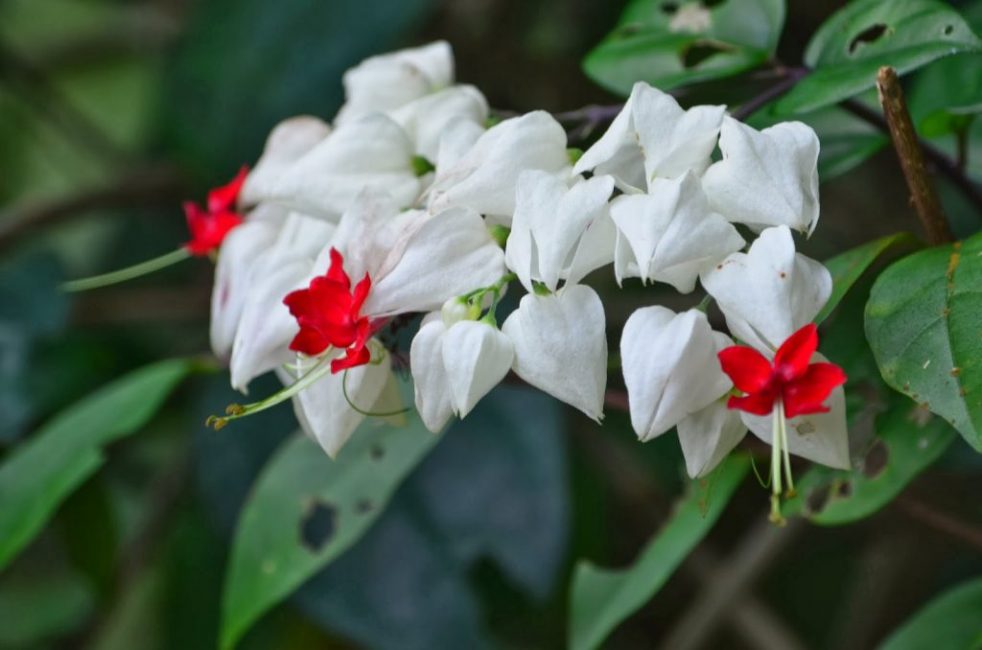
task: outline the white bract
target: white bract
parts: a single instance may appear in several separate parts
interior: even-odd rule
[[[702,284],[715,299],[723,313],[731,333],[740,340],[763,352],[773,353],[792,333],[813,320],[828,300],[832,290],[831,274],[822,264],[796,252],[792,234],[786,225],[764,230],[746,253],[733,253],[716,266],[701,275]]]
[[[482,133],[468,150],[457,157],[446,167],[438,165],[435,179],[428,193],[428,203],[431,210],[436,211],[456,206],[465,206],[486,216],[494,223],[510,224],[515,208],[515,194],[518,177],[523,171],[532,169],[557,172],[567,167],[566,134],[560,124],[550,115],[542,111],[536,111],[522,116],[505,120]]]
[[[463,121],[481,129],[487,120],[489,111],[486,99],[475,87],[467,85],[458,85],[440,91],[414,101],[390,113],[391,118],[402,127],[414,145],[414,151],[434,163],[438,157],[442,137],[452,123]]]
[[[595,174],[609,174],[615,178],[619,188],[626,192],[645,192],[655,178],[673,178],[690,171],[700,175],[709,165],[711,153],[715,147],[725,106],[696,106],[688,110],[682,109],[673,97],[642,82],[637,82],[633,88],[630,97],[607,131],[575,164],[574,174],[592,170]]]
[[[403,207],[413,205],[423,186],[413,167],[414,144],[399,124],[383,114],[369,114],[344,123],[334,130],[291,164],[281,167],[278,175],[263,184],[264,193],[257,199],[284,204],[302,212],[336,222],[359,195],[366,191],[380,191],[388,193]]]
[[[437,313],[431,313],[425,320],[411,345],[410,361],[415,387],[415,403],[424,423],[432,432],[440,432],[453,413],[464,418],[488,392],[501,381],[511,368],[514,357],[514,348],[510,340],[499,330],[488,322],[465,320],[448,323]]]
[[[611,203],[610,213],[617,230],[614,264],[615,274],[619,284],[624,278],[639,277],[646,281],[660,281],[670,284],[683,294],[693,291],[700,272],[714,265],[729,254],[742,248],[745,242],[731,223],[710,209],[696,177],[688,172],[676,179],[655,179],[650,185],[649,193],[642,195],[622,195]]]
[[[502,331],[513,342],[515,354],[513,370],[528,383],[579,409],[594,420],[602,420],[606,379],[607,347],[603,306],[598,296],[591,288],[581,285],[570,285],[551,295],[528,294],[521,299],[519,308],[510,315],[502,326]]]
[[[730,117],[725,117],[718,141],[723,158],[706,171],[702,182],[713,208],[734,222],[747,224],[758,230],[771,226],[784,225],[810,235],[817,223],[819,215],[818,170],[819,140],[811,127],[799,122],[786,122],[758,131]]]
[[[718,335],[711,329],[704,313],[695,309],[677,314],[664,307],[654,306],[636,310],[626,322],[621,339],[621,354],[624,377],[628,392],[632,426],[643,442],[661,435],[677,425],[682,419],[701,410],[729,391],[733,384],[722,371],[716,358]]]
[[[239,203],[246,206],[254,205],[271,196],[276,190],[276,183],[282,174],[297,160],[326,138],[331,131],[330,126],[318,118],[310,116],[298,116],[281,121],[271,132],[266,141],[262,155],[250,172],[240,192]]]
[[[454,76],[454,61],[450,45],[444,41],[438,41],[428,45],[371,57],[346,72],[343,77],[346,100],[335,121],[341,124],[371,113],[394,111],[415,100],[435,92],[452,84]]]
[[[610,262],[613,257],[614,230],[608,214],[608,201],[614,186],[613,179],[608,176],[595,177],[585,181],[581,177],[572,178],[572,188],[563,176],[540,171],[526,171],[517,179],[516,208],[506,249],[506,263],[528,291],[533,291],[533,281],[540,282],[551,291],[556,291],[560,279],[572,284],[579,282],[587,273]]]

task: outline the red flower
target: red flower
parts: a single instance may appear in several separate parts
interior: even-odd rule
[[[208,194],[206,209],[193,202],[185,202],[183,206],[192,239],[185,246],[193,255],[200,256],[206,255],[220,246],[228,232],[242,223],[243,219],[236,211],[236,204],[240,190],[248,174],[248,167],[243,166],[234,179],[227,184],[211,190]]]
[[[772,363],[754,349],[746,346],[731,346],[718,353],[723,370],[745,396],[730,396],[727,407],[758,415],[770,414],[777,399],[783,404],[785,416],[791,418],[800,415],[826,412],[830,409],[823,404],[833,389],[846,382],[846,375],[840,367],[831,363],[809,363],[818,346],[817,327],[810,323],[793,334],[779,347]]]
[[[368,340],[376,329],[370,319],[359,312],[371,288],[371,280],[368,274],[352,289],[350,279],[343,269],[343,256],[333,247],[330,252],[331,265],[326,274],[314,278],[307,289],[293,291],[285,297],[284,302],[300,326],[300,330],[291,343],[290,349],[311,356],[317,356],[331,346],[348,351],[344,357],[332,360],[331,369],[335,374],[341,370],[370,362],[370,353],[366,346]]]

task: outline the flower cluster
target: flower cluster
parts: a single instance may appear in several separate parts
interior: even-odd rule
[[[640,82],[605,134],[579,158],[568,148],[565,130],[550,114],[538,111],[492,123],[486,100],[475,87],[455,84],[450,46],[439,43],[369,59],[344,74],[346,102],[331,125],[314,117],[295,117],[278,124],[237,196],[244,223],[230,231],[220,248],[212,306],[211,341],[216,354],[229,359],[233,386],[245,392],[251,379],[273,369],[281,375],[303,427],[333,457],[365,416],[392,410],[392,354],[377,337],[397,316],[424,313],[408,352],[417,409],[426,427],[439,432],[453,416],[463,417],[510,372],[597,420],[602,419],[608,367],[606,319],[600,296],[582,281],[592,271],[612,267],[615,278],[664,283],[687,295],[701,285],[722,312],[730,335],[715,331],[700,308],[677,313],[659,305],[637,309],[624,325],[620,351],[633,428],[644,441],[676,428],[691,476],[709,472],[750,430],[784,456],[789,452],[838,468],[849,465],[840,370],[818,359],[813,321],[831,294],[831,278],[824,266],[796,252],[792,230],[809,236],[818,221],[817,138],[808,126],[793,121],[758,131],[728,116],[724,106],[680,107],[673,97]],[[527,292],[499,326],[497,309],[512,280]],[[783,424],[776,438],[770,416]],[[230,418],[251,410],[237,406]]]

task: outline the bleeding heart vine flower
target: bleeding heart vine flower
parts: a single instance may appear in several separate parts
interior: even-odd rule
[[[139,277],[172,265],[191,256],[212,256],[221,245],[229,233],[243,223],[243,217],[237,210],[239,194],[249,172],[248,167],[243,166],[238,173],[229,183],[210,190],[204,207],[189,201],[183,204],[187,223],[192,239],[176,250],[158,257],[121,270],[66,283],[62,287],[67,291],[80,291],[103,287]]]
[[[596,174],[609,174],[615,178],[620,189],[625,192],[646,192],[655,178],[674,178],[690,171],[699,175],[709,166],[725,110],[725,106],[696,106],[684,111],[672,96],[652,87],[643,81],[634,85],[628,100],[605,134],[582,155],[573,168],[577,174],[592,170]]]
[[[720,132],[719,145],[723,158],[705,171],[703,186],[714,209],[732,221],[746,224],[758,230],[771,226],[784,225],[809,235],[815,229],[819,216],[818,169],[819,140],[812,128],[800,122],[784,122],[760,131],[726,116]]]
[[[193,256],[205,256],[217,250],[231,230],[242,224],[243,218],[236,209],[239,194],[249,172],[248,167],[243,166],[232,181],[209,192],[205,208],[189,201],[183,205],[189,230],[192,238],[185,246]]]
[[[331,265],[325,275],[315,277],[307,288],[297,290],[288,294],[283,301],[297,321],[300,330],[289,345],[290,350],[312,357],[318,357],[330,347],[345,351],[345,356],[331,360],[331,372],[336,372],[370,362],[370,353],[366,346],[368,340],[385,322],[384,318],[373,321],[360,313],[371,286],[371,279],[367,273],[352,289],[350,279],[343,269],[343,256],[334,248],[330,248]]]
[[[787,420],[798,416],[830,412],[830,408],[825,403],[835,389],[845,383],[846,375],[838,365],[825,362],[812,362],[818,346],[817,327],[809,323],[789,337],[778,349],[772,361],[753,348],[742,346],[732,346],[721,351],[718,356],[723,370],[742,394],[731,396],[727,403],[728,408],[759,416],[771,415],[773,424],[771,443],[772,450],[771,469],[771,520],[781,522],[780,501],[782,494],[782,468],[788,496],[793,496],[794,490],[789,454],[790,450]],[[817,431],[808,435],[818,435]]]
[[[623,195],[612,201],[610,211],[616,230],[614,269],[618,283],[629,277],[639,277],[644,281],[660,281],[670,284],[681,293],[692,292],[700,273],[712,267],[728,255],[741,249],[745,242],[733,225],[709,207],[698,180],[690,171],[675,179],[653,179],[648,194]]]

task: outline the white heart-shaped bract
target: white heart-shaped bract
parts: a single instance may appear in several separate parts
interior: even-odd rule
[[[827,466],[839,469],[847,469],[851,467],[844,389],[839,385],[831,393],[825,404],[830,408],[829,412],[797,416],[787,420],[788,446],[790,453]],[[741,417],[744,423],[751,432],[764,442],[771,444],[773,420],[771,415],[761,416],[741,412]],[[817,352],[810,361],[814,363],[827,362],[827,358]]]
[[[413,339],[410,349],[410,366],[414,384],[415,406],[424,424],[430,432],[437,433],[443,429],[453,414],[453,401],[448,378],[443,359],[443,336],[447,329],[439,312],[427,315]]]
[[[403,106],[390,114],[393,120],[402,127],[413,143],[415,153],[424,157],[432,163],[436,163],[442,138],[451,122],[463,120],[482,128],[488,117],[488,105],[486,99],[475,87],[467,85],[460,85],[450,87],[420,98]]]
[[[628,319],[624,327],[621,342],[622,367],[628,394],[632,425],[642,442],[664,434],[687,416],[707,406],[729,390],[733,384],[722,370],[716,356],[716,338],[703,312],[693,309],[677,314],[660,305],[637,309]]]
[[[771,226],[784,225],[807,234],[813,231],[819,217],[818,163],[819,139],[812,128],[800,122],[783,122],[760,131],[727,116],[723,122],[719,142],[723,160],[713,164],[704,174],[703,185],[712,206],[732,222],[744,223],[758,230]]]
[[[568,285],[557,293],[544,296],[529,294],[523,297],[518,308],[505,321],[502,331],[514,344],[515,358],[512,368],[526,382],[577,408],[596,421],[602,418],[606,379],[607,347],[603,306],[594,289],[581,285]]]
[[[795,252],[794,241],[787,225],[765,229],[751,246],[748,253],[733,253],[715,267],[701,274],[702,284],[717,302],[734,337],[770,355],[792,334],[813,320],[828,300],[832,290],[831,274],[822,264]]]
[[[277,224],[262,220],[247,222],[229,232],[222,244],[217,262],[211,299],[210,342],[214,355],[225,360],[230,354],[245,304],[252,289],[250,282],[250,270],[258,257],[274,242],[279,228]]]
[[[449,327],[443,335],[442,356],[455,412],[463,419],[483,397],[506,376],[512,365],[515,356],[513,344],[501,331],[489,324],[477,321],[461,321]]]
[[[253,205],[271,195],[281,174],[298,159],[327,137],[331,130],[327,124],[318,118],[311,116],[296,116],[285,120],[276,125],[267,138],[262,154],[246,178],[239,195],[239,204],[244,205]]]
[[[655,178],[673,178],[690,171],[699,175],[709,166],[725,110],[725,106],[696,106],[686,110],[682,109],[673,97],[643,82],[637,82],[628,100],[605,134],[579,159],[573,170],[577,174],[592,170],[597,174],[609,174],[615,178],[620,189],[626,192],[645,192]]]
[[[494,223],[510,224],[515,208],[515,193],[518,176],[525,170],[534,169],[557,172],[567,167],[566,136],[564,129],[551,115],[543,111],[535,111],[522,116],[505,120],[481,134],[470,149],[447,167],[438,167],[435,179],[427,194],[430,209],[437,212],[453,206],[465,206],[485,215]]]
[[[337,124],[346,123],[370,113],[394,111],[413,101],[450,85],[454,77],[454,62],[452,50],[446,41],[438,41],[421,47],[407,49],[368,58],[345,72],[342,79],[345,91],[346,101],[339,111],[336,120]]]
[[[710,209],[696,177],[688,172],[674,179],[654,179],[647,195],[622,195],[613,201],[610,208],[611,217],[617,228],[615,275],[619,283],[626,277],[640,277],[645,281],[663,281],[683,293],[691,292],[701,271],[716,264],[728,255],[742,248],[745,242],[731,223]]]
[[[256,257],[248,276],[246,297],[233,345],[230,366],[232,387],[244,392],[252,379],[289,361],[292,356],[287,346],[299,329],[283,302],[284,297],[291,291],[305,286],[308,281],[313,260],[329,243],[335,227],[331,223],[296,213],[287,217],[273,245]]]
[[[297,418],[305,432],[317,441],[330,457],[334,458],[365,418],[365,413],[375,412],[377,402],[382,395],[391,374],[391,360],[386,354],[381,361],[358,366],[339,373],[329,373],[295,395],[292,399]],[[308,359],[307,368],[300,371],[308,371],[312,361]],[[340,350],[335,356],[342,355]],[[326,359],[321,363],[330,363]],[[373,345],[380,345],[376,340]]]
[[[725,395],[703,408],[687,416],[678,422],[677,429],[688,475],[692,478],[700,478],[709,474],[743,439],[747,431],[747,425],[741,420],[741,412],[727,408],[727,397]]]
[[[390,118],[381,114],[370,114],[350,121],[337,128],[292,164],[284,168],[260,199],[281,203],[299,211],[336,222],[360,194],[366,191],[385,191],[401,206],[412,206],[421,191],[421,183],[413,168],[414,145],[402,128]]]
[[[506,249],[506,262],[529,292],[533,290],[533,281],[539,281],[553,292],[562,278],[572,285],[592,270],[613,261],[613,240],[604,241],[585,237],[592,228],[596,231],[609,230],[607,208],[607,202],[613,190],[613,179],[607,175],[584,180],[579,177],[572,179],[572,188],[562,176],[537,170],[522,172],[518,179],[516,194],[516,208]],[[596,250],[606,242],[607,250]]]
[[[490,286],[499,281],[505,272],[504,253],[490,235],[483,220],[475,211],[465,208],[452,208],[432,216],[427,216],[422,224],[413,231],[396,259],[390,258],[382,261],[382,269],[374,279],[373,289],[364,305],[364,312],[378,316],[439,309],[447,299],[465,294],[475,289]]]

